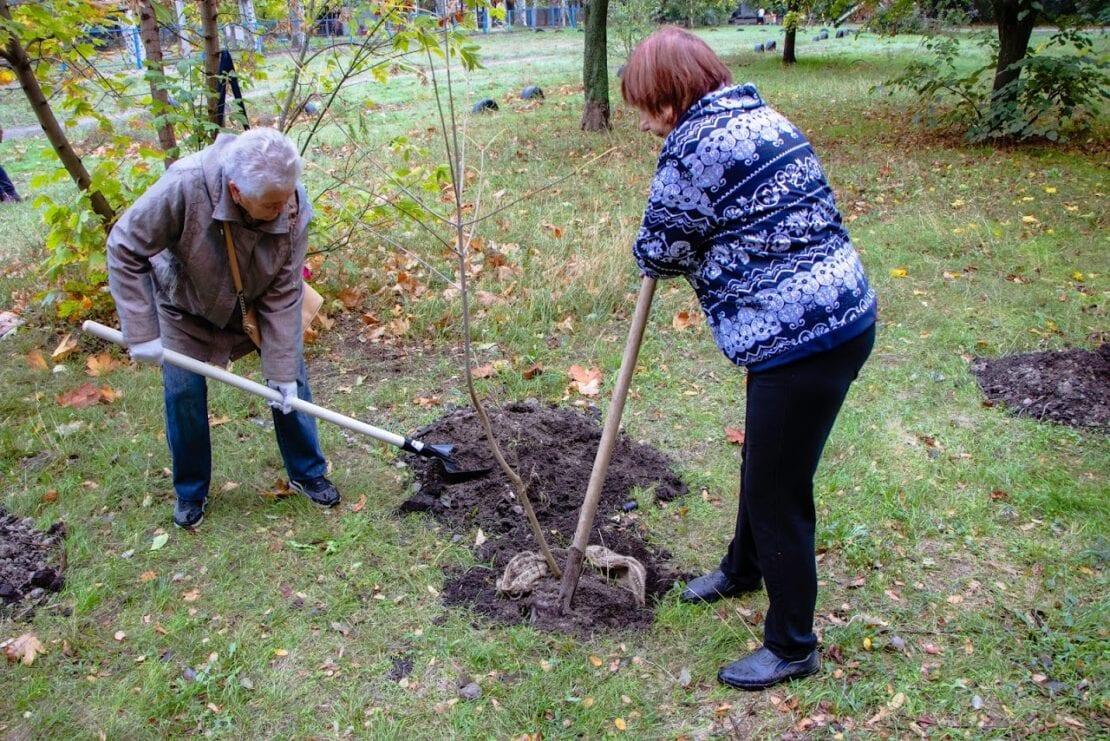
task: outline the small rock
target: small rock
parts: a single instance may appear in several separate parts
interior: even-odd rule
[[[479,699],[481,697],[482,693],[481,687],[475,682],[471,682],[459,689],[459,696],[464,700],[471,701]]]

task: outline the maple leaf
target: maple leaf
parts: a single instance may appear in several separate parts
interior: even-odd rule
[[[361,291],[353,288],[344,288],[336,296],[347,310],[352,310],[358,308],[361,304],[363,299]]]
[[[745,438],[745,431],[727,427],[727,425],[724,429],[727,441],[732,444],[743,445]]]
[[[86,361],[86,374],[93,377],[97,377],[108,373],[121,366],[121,363],[106,352],[95,355],[90,355]]]
[[[19,662],[26,666],[31,666],[37,656],[46,654],[45,647],[37,637],[27,632],[17,638],[6,641],[3,645],[4,653],[9,662]]]
[[[593,397],[599,395],[602,377],[601,370],[594,368],[586,369],[578,365],[572,365],[568,372],[571,379],[570,388],[585,396]]]
[[[108,385],[104,385],[98,390],[99,396],[99,401],[105,403],[111,403],[122,396],[122,392],[117,391]]]
[[[99,404],[101,399],[101,392],[93,383],[85,383],[80,386],[56,397],[58,404],[64,407],[70,407],[76,409],[85,408]]]

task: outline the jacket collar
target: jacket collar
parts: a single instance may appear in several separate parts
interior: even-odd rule
[[[227,179],[222,166],[223,150],[236,136],[232,134],[220,133],[213,144],[203,151],[202,163],[206,184],[213,208],[212,215],[216,221],[236,223],[242,228],[273,234],[289,234],[290,228],[287,210],[283,210],[279,217],[272,221],[249,225],[245,222],[243,210],[231,199]]]
[[[736,109],[749,110],[761,107],[764,103],[753,83],[746,83],[722,88],[707,94],[693,104],[676,122],[675,131],[686,122],[702,115],[719,112],[725,109]]]

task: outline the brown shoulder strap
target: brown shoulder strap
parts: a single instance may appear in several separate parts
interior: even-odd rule
[[[229,222],[222,222],[223,229],[228,255],[229,264],[237,293],[241,295],[243,290],[240,272],[237,258],[235,252],[234,244],[230,229]]]

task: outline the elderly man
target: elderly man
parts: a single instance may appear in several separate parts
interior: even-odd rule
[[[279,391],[285,402],[271,402],[277,441],[292,487],[322,506],[336,506],[341,496],[326,476],[327,464],[319,446],[314,418],[291,410],[289,399],[311,400],[303,354],[301,307],[303,296],[302,271],[312,210],[300,180],[301,162],[293,143],[277,130],[261,128],[235,136],[222,133],[209,148],[178,161],[120,217],[107,242],[109,281],[131,356],[138,361],[162,365],[164,347],[219,366],[258,349],[246,330],[257,320],[262,370],[269,386]],[[202,522],[211,476],[211,452],[207,410],[206,378],[165,363],[162,367],[167,439],[171,451],[176,502],[173,520],[181,528],[194,528]]]

